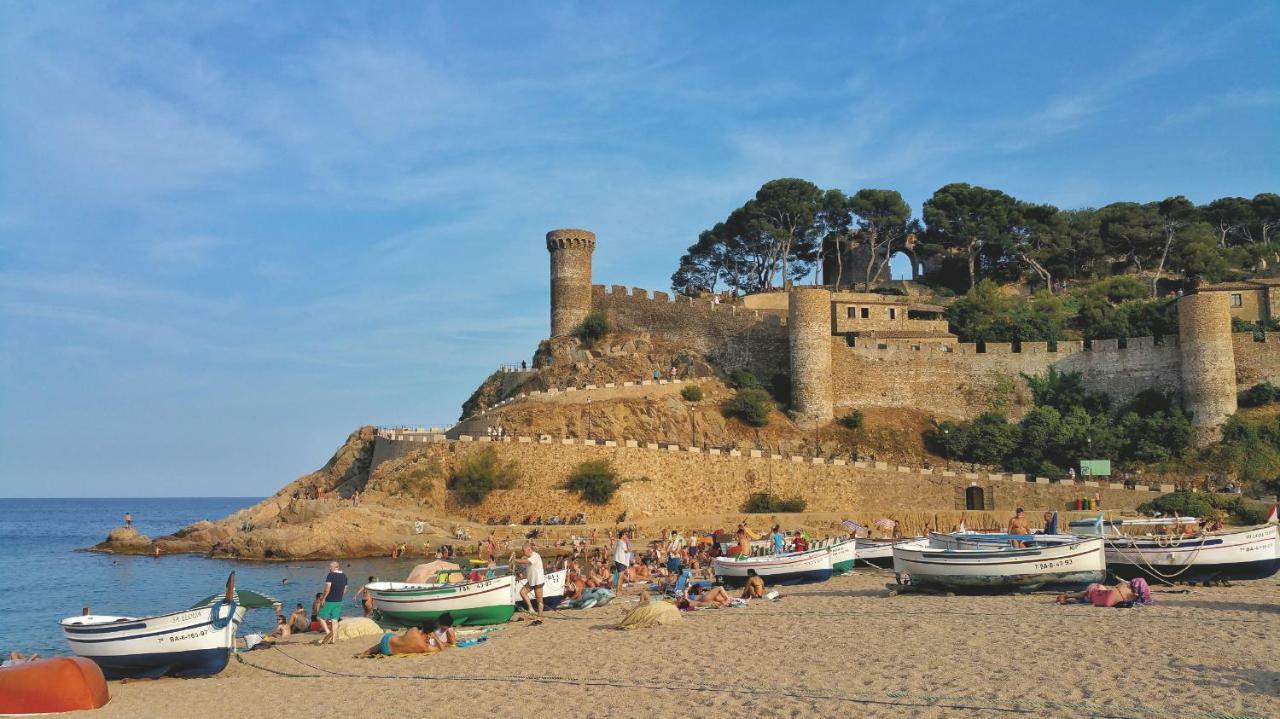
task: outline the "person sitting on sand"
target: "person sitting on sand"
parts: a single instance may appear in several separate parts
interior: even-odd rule
[[[758,574],[755,569],[747,569],[748,578],[742,596],[743,599],[763,598],[765,591],[765,585],[762,578]]]
[[[457,646],[457,637],[456,632],[453,626],[454,621],[451,613],[446,611],[439,616],[437,620],[436,627],[428,637],[428,642],[440,649]]]
[[[1141,578],[1136,578],[1126,583],[1122,582],[1113,587],[1098,583],[1090,584],[1084,592],[1061,594],[1056,600],[1058,604],[1079,603],[1089,603],[1096,607],[1132,606],[1134,604],[1150,604],[1152,600],[1149,585]]]
[[[1014,516],[1011,520],[1008,529],[1008,534],[1013,535],[1030,535],[1030,526],[1022,507],[1018,507]],[[1010,542],[1011,546],[1020,548],[1026,546],[1022,540],[1012,539]]]
[[[571,564],[566,575],[563,591],[563,600],[573,600],[579,598],[583,592],[587,587],[585,578],[580,573],[576,564]]]
[[[267,635],[267,639],[271,640],[287,638],[291,636],[292,632],[291,626],[289,620],[282,614],[277,614],[277,619],[275,628]]]
[[[303,603],[297,603],[290,617],[289,622],[292,632],[303,633],[308,631],[310,627],[310,621]]]
[[[439,652],[441,648],[431,640],[435,627],[425,623],[422,627],[412,627],[407,629],[400,635],[390,632],[385,633],[378,644],[371,647],[359,656],[370,657],[379,655],[390,656],[408,654],[422,654]]]
[[[648,581],[651,577],[651,572],[647,564],[641,562],[637,562],[631,566],[631,581]]]

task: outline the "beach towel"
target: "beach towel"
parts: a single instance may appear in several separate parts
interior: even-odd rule
[[[674,604],[664,601],[655,601],[640,606],[633,610],[616,626],[620,629],[629,630],[641,628],[648,628],[675,623],[681,621],[680,612]]]
[[[373,620],[365,617],[344,619],[338,625],[336,633],[337,640],[346,640],[370,636],[381,636],[384,632]]]

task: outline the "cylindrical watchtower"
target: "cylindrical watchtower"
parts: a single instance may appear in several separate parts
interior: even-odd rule
[[[547,233],[546,238],[550,259],[551,281],[551,337],[568,335],[581,323],[591,309],[591,266],[596,237],[593,232],[581,229],[557,229]]]
[[[1236,374],[1227,293],[1209,292],[1184,296],[1178,301],[1179,337],[1184,407],[1191,413],[1198,443],[1205,444],[1220,437],[1220,426],[1237,408]]]
[[[791,290],[789,294],[789,307],[788,324],[790,351],[792,417],[801,426],[814,426],[831,420],[833,416],[833,404],[831,384],[832,298],[831,292],[823,288],[806,287]]]

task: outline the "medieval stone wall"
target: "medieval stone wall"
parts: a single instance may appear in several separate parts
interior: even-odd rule
[[[686,447],[542,438],[515,437],[502,442],[474,441],[411,445],[397,454],[416,451],[437,454],[445,466],[483,448],[493,447],[503,461],[514,462],[519,475],[516,489],[495,491],[479,506],[450,505],[451,511],[478,516],[570,515],[581,511],[598,518],[628,512],[631,517],[739,512],[750,494],[769,491],[776,496],[804,498],[809,512],[873,513],[891,516],[899,512],[964,509],[964,489],[980,486],[995,510],[1011,512],[1019,505],[1034,513],[1045,509],[1070,510],[1076,498],[1100,495],[1105,509],[1131,509],[1155,496],[1154,488],[1125,489],[1117,483],[1097,482],[1060,483],[1013,474],[963,474],[923,468],[739,452],[727,453]],[[608,459],[626,482],[607,506],[590,505],[562,487],[570,474],[582,461]],[[379,436],[379,444],[394,441]]]
[[[1267,334],[1262,341],[1256,341],[1252,333],[1233,333],[1232,340],[1234,353],[1237,389],[1242,391],[1264,381],[1280,385],[1280,334]]]
[[[646,333],[684,345],[711,358],[725,368],[746,368],[766,383],[777,373],[787,373],[789,364],[788,335],[784,317],[777,314],[744,309],[736,306],[680,296],[673,298],[667,293],[615,285],[607,289],[602,285],[593,285],[592,290],[592,307],[605,313],[614,331]]]

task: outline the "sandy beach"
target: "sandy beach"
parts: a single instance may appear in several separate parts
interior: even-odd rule
[[[250,651],[215,679],[111,682],[112,702],[94,717],[295,717],[420,716],[731,717],[735,716],[930,717],[973,716],[1100,717],[1280,717],[1280,672],[1274,639],[1280,634],[1280,583],[1272,579],[1227,587],[1155,588],[1155,604],[1135,610],[1055,605],[1051,593],[1009,596],[890,596],[885,587],[893,575],[870,570],[812,585],[783,589],[779,601],[756,601],[746,608],[687,612],[679,624],[624,632],[612,628],[638,601],[633,593],[597,610],[552,612],[542,627],[516,621],[491,634],[486,644],[425,657],[353,659],[374,641],[366,638],[318,648],[297,637],[275,649]]]

